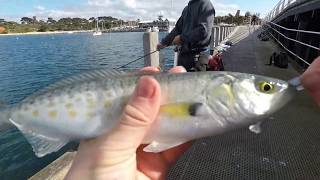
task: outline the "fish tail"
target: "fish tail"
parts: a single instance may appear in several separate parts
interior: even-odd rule
[[[11,127],[13,127],[12,123],[10,121],[10,111],[9,109],[4,103],[0,102],[0,131],[5,130]]]

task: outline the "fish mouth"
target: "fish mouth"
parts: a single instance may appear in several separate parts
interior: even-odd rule
[[[275,97],[274,100],[277,101],[274,105],[270,110],[270,111],[266,113],[266,115],[270,115],[276,112],[285,107],[288,103],[292,101],[295,96],[296,96],[297,92],[296,88],[290,85],[289,85],[287,89],[279,96]]]

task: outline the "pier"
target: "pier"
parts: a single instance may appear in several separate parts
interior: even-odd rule
[[[247,127],[225,134],[195,141],[192,146],[180,159],[174,167],[169,171],[168,178],[173,180],[180,179],[244,179],[248,180],[265,179],[320,179],[320,119],[320,110],[306,92],[301,92],[290,104],[272,116],[265,119],[262,125],[263,132],[257,135],[249,131]],[[288,80],[299,75],[305,70],[315,57],[319,56],[320,38],[320,19],[320,1],[288,0],[281,0],[265,19],[262,26],[214,26],[212,34],[212,41],[209,48],[213,53],[216,47],[226,41],[231,41],[234,45],[222,54],[226,70],[231,71],[258,74]],[[64,177],[71,165],[75,153],[67,153],[30,179],[35,180],[41,179],[60,180]],[[266,66],[270,57],[275,52],[287,52],[290,62],[289,69],[282,69],[272,66]],[[157,34],[146,34],[143,42],[155,43]],[[269,33],[270,41],[261,41],[256,37],[263,32]],[[158,65],[152,60],[157,61],[158,55],[154,55],[153,60],[150,57],[145,61],[154,63],[145,65]],[[151,46],[145,45],[145,53],[154,51]]]

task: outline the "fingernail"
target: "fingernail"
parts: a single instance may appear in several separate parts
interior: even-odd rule
[[[144,77],[140,78],[140,79],[138,83],[137,90],[137,95],[140,97],[148,98],[152,98],[154,96],[155,90],[154,86],[153,86],[150,81],[147,77]]]

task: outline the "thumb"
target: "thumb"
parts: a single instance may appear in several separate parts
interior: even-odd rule
[[[142,77],[139,81],[133,95],[125,108],[119,124],[113,131],[93,140],[81,142],[80,147],[71,169],[68,175],[69,178],[78,177],[73,179],[94,179],[98,177],[102,179],[120,179],[125,179],[134,177],[136,168],[136,151],[153,122],[156,118],[160,107],[160,95],[161,97],[160,87],[157,81],[151,77]]]
[[[103,154],[106,155],[108,160],[111,161],[111,164],[115,164],[123,161],[135,155],[137,149],[142,142],[147,132],[156,118],[160,107],[160,99],[161,93],[160,87],[157,81],[151,77],[145,77],[140,78],[134,93],[129,102],[124,109],[120,122],[119,126],[114,129],[106,138],[103,138],[105,150]]]
[[[126,106],[120,121],[120,124],[113,134],[115,136],[119,136],[122,140],[121,141],[126,143],[128,147],[136,149],[141,144],[144,137],[149,129],[151,125],[157,117],[160,106],[160,95],[161,97],[160,87],[157,81],[151,77],[144,77],[140,78],[134,93],[129,102]],[[127,140],[122,139],[124,138]]]

